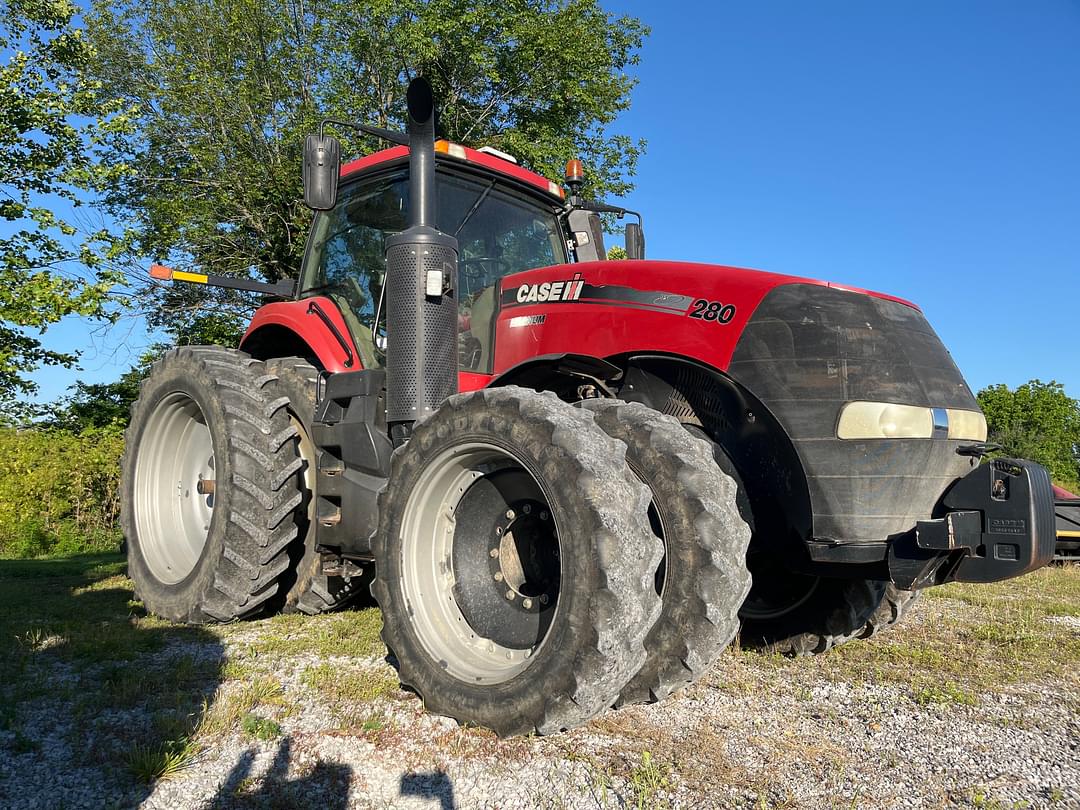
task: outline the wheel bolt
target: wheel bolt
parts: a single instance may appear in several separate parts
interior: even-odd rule
[[[501,526],[497,526],[495,530],[495,534],[500,537],[503,533],[503,529]]]
[[[526,503],[523,507],[523,513],[527,515],[531,513],[532,509],[531,505]]]
[[[547,594],[542,594],[539,598],[541,605],[545,605],[549,603],[549,598]]]
[[[512,509],[508,509],[505,514],[507,519],[512,520],[516,517],[516,513]]]
[[[491,558],[498,558],[499,554],[499,549],[497,548],[492,548],[489,553]]]
[[[497,581],[501,582],[503,579],[503,575],[501,571],[497,572],[495,572],[494,577],[495,581]]]
[[[542,510],[540,514],[540,518],[543,522],[544,521],[548,520],[550,516],[548,512],[546,510]]]
[[[507,599],[512,601],[514,599],[514,595],[515,595],[513,590],[507,590],[506,594],[505,594]]]
[[[525,609],[531,609],[533,604],[533,600],[529,598],[525,598],[522,604]]]

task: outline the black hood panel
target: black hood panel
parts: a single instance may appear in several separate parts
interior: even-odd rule
[[[818,285],[790,284],[774,288],[755,310],[736,347],[728,373],[761,399],[787,430],[804,466],[814,512],[814,538],[836,542],[879,542],[913,527],[917,520],[927,518],[947,486],[970,469],[971,460],[955,454],[956,447],[966,442],[922,439],[852,441],[836,439],[836,426],[842,405],[855,399],[978,411],[978,404],[949,354],[920,311],[897,301]]]

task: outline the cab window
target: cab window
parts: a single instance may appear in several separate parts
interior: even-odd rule
[[[459,239],[459,359],[463,369],[490,373],[496,310],[495,288],[498,280],[509,273],[567,262],[566,251],[554,206],[507,191],[494,182],[440,171],[437,175],[436,227]],[[338,207],[315,218],[302,278],[302,295],[328,294],[337,302],[349,324],[365,367],[381,366],[385,341],[385,308],[379,304],[385,272],[385,239],[405,229],[408,217],[408,180],[404,171],[343,187]]]

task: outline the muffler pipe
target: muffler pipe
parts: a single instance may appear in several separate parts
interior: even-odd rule
[[[408,439],[413,424],[431,414],[446,398],[457,392],[457,286],[458,241],[436,229],[437,208],[436,201],[434,135],[435,107],[431,87],[424,78],[412,80],[407,91],[409,150],[409,182],[408,229],[386,241],[386,278],[387,336],[386,366],[387,388],[387,421],[396,445]]]

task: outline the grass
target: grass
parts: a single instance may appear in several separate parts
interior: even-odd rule
[[[355,671],[344,670],[339,664],[321,664],[305,669],[301,676],[301,682],[332,704],[359,703],[367,703],[396,694],[401,690],[396,673],[384,668]]]
[[[291,656],[310,654],[321,656],[338,656],[354,658],[381,658],[387,654],[380,637],[382,626],[381,614],[376,608],[333,613],[311,618],[302,614],[280,614],[261,624],[258,637],[248,642],[245,652],[249,658]],[[248,626],[243,624],[230,627],[226,631],[246,633]]]
[[[199,747],[188,739],[175,742],[165,742],[157,744],[136,744],[128,753],[125,758],[126,767],[138,781],[149,784],[159,780],[165,780],[179,776],[194,765],[199,751]]]
[[[40,749],[40,741],[29,736],[27,721],[32,718],[64,738],[76,763],[102,767],[116,779],[127,777],[143,784],[171,777],[190,767],[201,746],[195,740],[203,703],[215,690],[223,655],[219,637],[202,628],[177,627],[146,615],[133,597],[131,582],[124,576],[125,562],[118,554],[98,554],[59,559],[31,560],[0,560],[0,705],[4,706],[1,725],[11,733],[0,746],[0,756],[32,754]]]
[[[1047,620],[1050,616],[1080,616],[1080,566],[1048,567],[1020,578],[989,585],[954,583],[927,591],[921,604],[914,609],[926,619],[910,621],[869,641],[844,645],[826,656],[791,661],[750,653],[757,666],[778,667],[781,676],[794,670],[857,682],[893,683],[907,686],[916,704],[976,705],[980,695],[1000,692],[1005,686],[1035,679],[1059,679],[1080,686],[1080,640],[1075,631]]]

